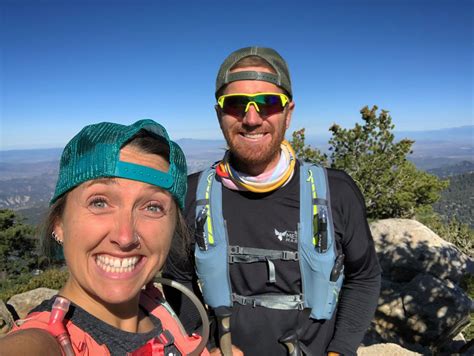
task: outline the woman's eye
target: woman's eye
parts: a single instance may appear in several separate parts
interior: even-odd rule
[[[101,209],[107,207],[107,203],[105,199],[101,198],[95,198],[89,203],[89,207],[90,206],[94,208],[98,208]]]
[[[163,212],[163,208],[162,205],[155,203],[150,203],[146,205],[146,210],[155,213],[161,213]]]

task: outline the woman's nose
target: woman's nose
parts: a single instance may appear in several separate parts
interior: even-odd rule
[[[139,236],[136,230],[136,222],[131,212],[126,214],[121,214],[117,222],[115,230],[112,233],[111,239],[113,243],[117,244],[121,249],[125,250],[129,250],[137,247],[140,245],[140,241]]]

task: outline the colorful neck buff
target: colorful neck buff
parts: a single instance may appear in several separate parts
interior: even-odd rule
[[[280,159],[275,168],[268,172],[265,172],[257,176],[249,176],[232,168],[229,162],[230,155],[230,151],[227,150],[222,161],[216,166],[216,173],[221,179],[224,186],[230,189],[235,190],[249,191],[259,193],[264,193],[272,191],[285,185],[291,178],[293,174],[296,160],[295,154],[290,144],[285,139],[281,145],[281,150]]]

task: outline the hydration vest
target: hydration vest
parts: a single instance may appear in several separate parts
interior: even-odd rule
[[[132,356],[155,356],[168,355],[167,349],[172,345],[183,355],[187,355],[194,350],[201,341],[201,337],[196,334],[190,336],[186,334],[175,314],[160,292],[156,287],[147,288],[140,293],[140,305],[151,314],[158,318],[161,322],[163,330],[159,335],[150,340],[144,345],[137,350],[126,354]],[[97,343],[88,333],[81,329],[68,319],[62,319],[58,321],[64,325],[72,345],[71,345],[75,355],[91,355],[110,356],[110,353],[106,345]],[[24,320],[20,320],[21,325],[14,325],[13,332],[19,330],[33,328],[37,328],[45,330],[57,337],[50,322],[51,311],[43,311],[29,314]],[[207,349],[204,349],[200,355],[209,356]]]
[[[272,250],[229,245],[226,223],[223,217],[222,204],[222,184],[213,167],[201,172],[198,182],[196,196],[195,256],[197,273],[199,278],[205,302],[212,308],[231,307],[234,302],[244,305],[260,306],[275,309],[311,309],[310,317],[314,319],[331,319],[336,306],[340,289],[343,281],[344,255],[337,249],[331,209],[327,172],[321,166],[300,162],[300,218],[298,226],[298,251]],[[264,262],[268,264],[270,284],[275,282],[275,268],[272,260],[290,260],[299,261],[302,283],[302,292],[294,295],[274,294],[265,294],[249,296],[238,295],[232,291],[229,270],[229,263],[249,263]]]

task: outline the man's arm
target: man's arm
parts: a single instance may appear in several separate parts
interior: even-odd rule
[[[380,269],[372,237],[367,223],[364,200],[359,190],[352,179],[344,172],[330,170],[330,184],[333,214],[336,233],[340,235],[343,252],[346,256],[344,265],[345,271],[345,278],[341,292],[337,311],[335,332],[333,338],[328,347],[328,351],[333,351],[345,355],[354,355],[373,317],[377,304],[380,291]]]

